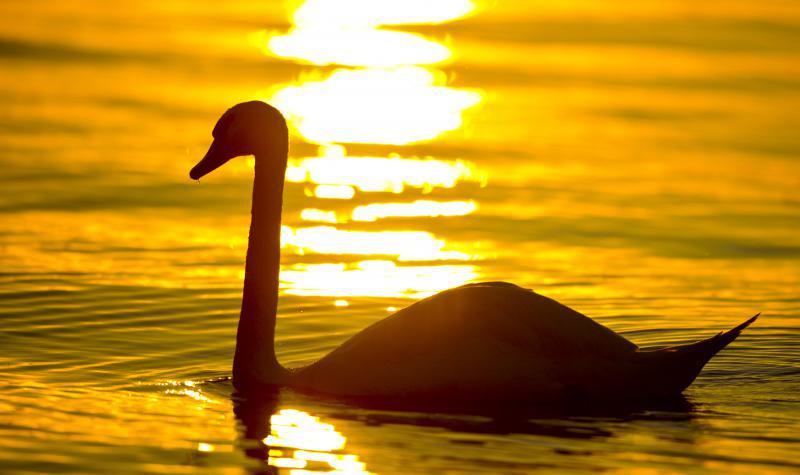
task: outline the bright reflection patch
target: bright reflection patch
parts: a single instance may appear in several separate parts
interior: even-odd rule
[[[167,394],[185,396],[189,397],[200,403],[212,404],[216,404],[219,402],[204,395],[199,389],[190,389],[197,387],[194,381],[186,380],[188,381],[169,381],[165,383],[160,383],[160,385],[169,387],[163,392]]]
[[[383,25],[414,24],[430,24],[451,21],[462,17],[475,10],[476,6],[471,0],[366,0],[306,0],[293,12],[293,23],[300,27],[308,27],[324,25],[336,25],[344,27],[373,27]]]
[[[213,452],[215,449],[214,445],[208,443],[200,442],[197,446],[197,450],[200,452]]]
[[[286,180],[295,183],[308,183],[322,185],[340,185],[353,186],[363,192],[385,192],[402,193],[407,186],[429,191],[435,188],[453,188],[460,182],[474,182],[484,186],[488,177],[472,163],[464,160],[445,160],[410,158],[402,158],[398,156],[382,157],[365,157],[345,156],[344,148],[339,146],[321,147],[321,157],[290,159],[286,173]]]
[[[340,449],[344,447],[346,439],[334,429],[333,425],[320,422],[318,418],[310,415],[302,411],[290,409],[284,409],[271,416],[271,433],[263,442],[271,447],[289,448],[328,452]]]
[[[452,52],[445,46],[426,39],[416,34],[385,30],[363,29],[307,28],[292,30],[289,34],[265,39],[265,32],[254,35],[251,40],[259,44],[266,42],[267,50],[277,56],[285,58],[300,59],[319,66],[333,64],[355,66],[383,67],[413,64],[436,64],[449,58]]]
[[[385,260],[366,260],[350,265],[342,263],[332,264],[298,264],[282,268],[280,275],[283,293],[288,295],[343,297],[347,296],[423,298],[445,289],[459,286],[479,279],[477,268],[471,265],[400,266],[393,262]]]
[[[333,223],[337,223],[337,217],[335,211],[327,211],[314,208],[306,208],[301,211],[301,219],[304,221],[316,222]]]
[[[321,422],[318,418],[302,411],[291,409],[283,409],[270,417],[271,434],[262,441],[270,447],[268,463],[274,467],[298,469],[306,468],[312,461],[320,469],[307,472],[294,470],[290,473],[341,473],[366,474],[365,463],[359,461],[357,455],[334,453],[343,449],[347,439],[335,429],[333,425]],[[324,468],[318,465],[325,464]]]
[[[462,201],[440,202],[428,200],[418,200],[410,203],[377,203],[359,206],[354,209],[351,217],[353,221],[372,222],[382,218],[393,217],[429,217],[452,216],[463,216],[471,213],[477,209],[477,204],[473,201]]]
[[[297,229],[284,225],[281,229],[281,246],[302,256],[309,253],[339,255],[369,255],[394,256],[400,261],[470,260],[474,257],[466,253],[453,250],[446,250],[446,240],[434,237],[431,233],[423,231],[348,231],[329,226],[319,226]]]
[[[482,96],[478,92],[453,89],[445,86],[447,78],[444,74],[412,65],[390,69],[350,70],[342,69],[334,71],[327,79],[303,81],[297,85],[285,87],[275,92],[269,101],[286,115],[299,134],[309,141],[317,143],[362,143],[402,145],[432,139],[445,132],[460,128],[462,124],[462,112],[480,103]]]
[[[352,186],[344,185],[318,185],[314,190],[314,197],[326,199],[341,199],[345,200],[353,198],[355,194],[355,190]]]
[[[452,88],[448,84],[448,75],[430,66],[453,58],[447,41],[438,42],[419,34],[389,29],[393,25],[442,23],[464,17],[477,9],[473,0],[305,0],[294,10],[291,30],[284,34],[258,32],[250,38],[269,55],[312,64],[348,66],[332,70],[317,70],[264,95],[285,115],[293,131],[308,142],[322,145],[319,156],[289,159],[285,180],[304,184],[307,198],[349,200],[363,192],[402,193],[409,187],[428,193],[437,188],[453,188],[468,181],[485,187],[487,176],[468,161],[389,156],[348,156],[341,144],[354,143],[403,145],[430,140],[463,127],[465,112],[482,102],[482,91]],[[287,294],[335,297],[334,305],[346,306],[348,296],[420,297],[478,279],[476,267],[463,262],[486,255],[479,243],[450,243],[426,231],[359,231],[339,229],[330,225],[352,221],[367,223],[390,217],[421,217],[464,216],[478,209],[475,201],[419,201],[361,204],[350,211],[340,209],[342,204],[316,204],[321,208],[337,206],[335,211],[309,207],[299,212],[302,221],[329,224],[306,227],[282,226],[281,241],[284,252],[297,255],[361,256],[364,260],[354,263],[300,263],[281,267],[281,291]],[[279,462],[298,471],[314,459],[297,457]],[[430,265],[399,265],[394,261],[424,263]]]
[[[293,28],[288,34],[271,36],[266,32],[259,32],[250,39],[266,53],[285,58],[297,59],[317,65],[335,64],[353,66],[381,67],[416,64],[436,64],[451,57],[450,48],[413,33],[393,31],[379,28],[384,25],[441,23],[463,17],[475,9],[475,5],[469,0],[439,0],[432,2],[425,0],[307,0],[296,9],[293,15]]]

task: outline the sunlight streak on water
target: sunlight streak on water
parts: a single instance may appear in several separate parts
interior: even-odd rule
[[[383,25],[422,24],[442,23],[460,18],[472,12],[477,6],[470,0],[437,0],[433,2],[426,0],[406,0],[402,2],[391,0],[339,0],[335,1],[321,0],[305,0],[292,14],[294,24],[300,27],[308,27],[333,24],[343,27],[375,27]]]
[[[317,185],[314,189],[313,193],[315,197],[323,199],[336,199],[347,200],[353,198],[355,195],[355,190],[352,186],[346,185]]]
[[[281,268],[281,280],[284,294],[302,296],[324,296],[337,297],[341,296],[422,298],[433,294],[442,289],[459,286],[479,278],[478,267],[473,265],[400,265],[388,260],[366,260],[351,264],[338,263],[324,264],[298,264]]]
[[[455,20],[468,14],[476,8],[470,0],[441,0],[434,2],[415,0],[399,2],[380,0],[374,0],[367,2],[351,0],[328,1],[306,0],[293,13],[293,28],[285,35],[271,35],[266,32],[259,32],[251,38],[252,42],[261,47],[265,53],[291,59],[297,59],[318,65],[338,64],[351,66],[386,67],[415,64],[435,64],[450,58],[451,50],[446,46],[412,33],[394,31],[379,28],[388,25],[439,23]]]
[[[448,243],[443,239],[436,238],[433,234],[423,231],[355,231],[343,230],[328,226],[320,226],[300,228],[293,228],[284,224],[281,228],[281,242],[283,247],[300,255],[311,253],[341,255],[364,255],[395,256],[400,261],[470,260],[479,257],[463,251],[448,249]]]
[[[186,396],[198,402],[209,404],[217,404],[220,402],[209,397],[200,390],[195,382],[190,380],[184,381],[171,381],[160,384],[163,386],[167,386],[163,393],[173,395]]]
[[[287,116],[292,126],[307,140],[321,144],[342,143],[405,144],[433,139],[443,133],[457,129],[462,125],[464,111],[482,102],[482,92],[461,90],[447,86],[448,79],[442,71],[419,66],[442,62],[452,55],[449,47],[416,34],[389,30],[381,26],[402,24],[439,23],[463,17],[476,8],[469,0],[449,0],[437,2],[360,2],[348,1],[324,2],[310,0],[301,4],[294,12],[292,30],[286,35],[259,33],[251,38],[254,43],[264,45],[265,53],[280,57],[297,59],[319,65],[337,64],[352,67],[338,69],[324,76],[314,74],[301,77],[296,84],[281,86],[269,94],[271,102]],[[425,105],[425,114],[419,114],[421,104]]]
[[[485,187],[488,179],[486,173],[478,169],[473,163],[463,160],[442,160],[431,158],[402,158],[396,155],[385,157],[371,157],[347,156],[344,148],[339,146],[321,148],[320,156],[289,160],[286,176],[287,181],[297,183],[308,183],[328,185],[346,185],[353,186],[364,192],[389,192],[400,194],[408,187],[429,191],[435,188],[452,188],[461,183],[475,183]]]
[[[386,29],[392,25],[441,23],[462,18],[477,8],[470,0],[389,2],[383,1],[365,2],[351,1],[323,2],[311,0],[302,3],[293,11],[293,27],[285,34],[259,32],[250,37],[266,54],[310,64],[348,66],[328,72],[303,73],[295,82],[277,87],[266,93],[270,102],[285,114],[292,129],[306,141],[321,144],[318,157],[289,158],[286,181],[314,185],[305,189],[306,196],[326,200],[351,200],[360,192],[389,192],[400,195],[413,188],[428,194],[438,188],[452,189],[461,183],[475,183],[486,187],[487,175],[465,160],[442,160],[431,157],[410,159],[393,152],[384,156],[349,156],[342,143],[405,145],[434,139],[463,127],[465,113],[483,101],[482,91],[454,89],[447,74],[430,66],[452,58],[450,47],[417,34]],[[422,295],[477,278],[474,266],[439,265],[436,261],[463,261],[477,259],[479,255],[424,231],[351,231],[329,226],[298,228],[282,226],[282,247],[295,255],[313,254],[372,257],[359,263],[297,264],[282,271],[283,293],[298,295],[372,295],[395,296]],[[358,204],[350,213],[310,207],[299,212],[301,221],[336,224],[352,221],[370,224],[386,217],[419,217],[466,216],[478,208],[476,201],[452,201],[419,200],[408,202]],[[397,261],[427,261],[429,265],[397,266],[389,257]]]
[[[360,205],[354,208],[349,218],[337,215],[336,211],[329,211],[313,208],[302,209],[300,216],[303,221],[337,224],[350,221],[359,222],[374,222],[380,219],[388,218],[413,217],[444,217],[465,216],[477,210],[477,203],[473,201],[447,201],[417,200],[412,202],[400,203],[376,203],[365,205]]]
[[[341,453],[346,444],[346,438],[330,424],[322,422],[316,417],[297,409],[282,409],[270,418],[271,433],[262,442],[270,448],[268,462],[271,466],[294,469],[289,473],[295,474],[316,473],[334,473],[363,474],[367,473],[365,464],[359,461],[356,455]],[[312,470],[295,470],[308,468],[308,462],[316,462],[326,465]]]
[[[331,29],[323,28],[315,29],[305,28],[293,30],[289,35],[273,36],[266,40],[268,51],[280,57],[301,59],[316,65],[340,64],[345,65],[380,67],[394,66],[398,64],[435,64],[450,58],[450,50],[444,46],[414,34],[394,31],[367,29]],[[261,43],[266,35],[262,34],[253,38],[256,43]],[[370,49],[363,49],[364,44],[372,45]],[[386,51],[391,51],[392,55],[386,55]]]
[[[289,448],[328,452],[338,450],[345,446],[346,439],[329,424],[320,422],[318,418],[310,415],[302,411],[290,409],[282,409],[276,414],[272,415],[270,420],[272,434],[264,439],[264,443],[272,447],[281,448]]]
[[[271,95],[270,102],[283,112],[290,122],[305,139],[319,144],[339,143],[406,144],[434,139],[443,133],[458,129],[463,124],[462,113],[481,102],[481,93],[454,89],[446,86],[447,78],[443,73],[414,66],[405,66],[388,69],[337,70],[324,79],[306,78],[297,85],[283,87]],[[420,107],[425,103],[425,112],[421,114]]]
[[[359,206],[354,209],[352,213],[352,221],[373,222],[383,218],[392,217],[431,217],[454,216],[464,216],[474,212],[477,208],[477,204],[473,201],[462,201],[440,202],[428,200],[420,200],[408,203],[377,203]]]
[[[329,223],[334,224],[338,222],[338,219],[335,211],[327,211],[319,209],[313,208],[306,208],[301,211],[301,219],[305,221]]]

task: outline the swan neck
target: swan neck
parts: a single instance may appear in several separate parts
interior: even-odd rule
[[[280,237],[282,197],[286,164],[286,150],[276,152],[257,154],[255,162],[255,174],[252,197],[251,220],[245,268],[244,285],[241,311],[237,333],[237,341],[233,367],[234,385],[241,386],[249,384],[279,384],[287,373],[279,364],[275,354],[274,343],[277,309],[280,260]]]

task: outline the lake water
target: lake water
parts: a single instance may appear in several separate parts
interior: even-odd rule
[[[0,470],[4,473],[495,473],[798,473],[800,467],[800,123],[800,5],[792,1],[639,1],[616,5],[598,1],[304,1],[49,2],[0,2],[0,190]],[[216,118],[233,103],[258,98],[268,100],[288,115],[292,133],[283,222],[281,292],[277,337],[278,358],[289,367],[314,361],[360,329],[423,296],[467,282],[505,279],[536,290],[597,319],[641,346],[679,344],[707,337],[762,311],[759,321],[709,364],[681,401],[633,408],[567,410],[491,407],[478,411],[418,412],[359,406],[282,391],[258,401],[238,401],[229,380],[247,234],[252,162],[240,158],[196,184],[187,172],[206,150]]]

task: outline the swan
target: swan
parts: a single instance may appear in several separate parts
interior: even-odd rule
[[[205,156],[190,170],[190,178],[197,180],[237,156],[254,155],[255,162],[250,231],[246,258],[243,294],[232,372],[233,386],[239,391],[278,386],[341,397],[481,401],[555,401],[579,397],[607,400],[654,398],[678,395],[692,383],[708,360],[737,337],[758,315],[730,330],[697,343],[655,350],[643,350],[620,335],[563,304],[508,282],[486,282],[463,285],[423,299],[371,325],[313,364],[297,369],[287,370],[276,360],[274,342],[278,294],[282,196],[288,149],[288,132],[285,120],[278,110],[260,100],[238,104],[224,112],[212,131],[213,140]]]

